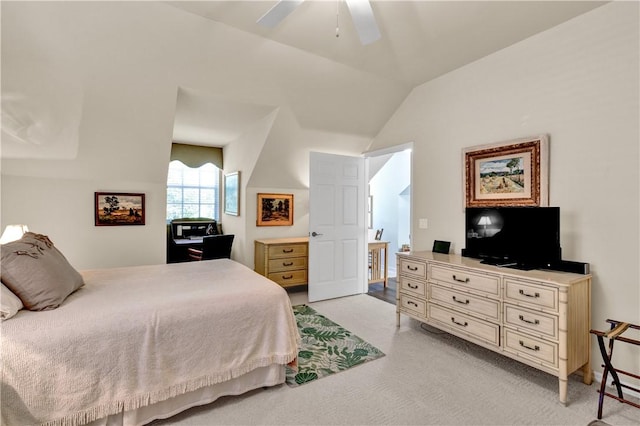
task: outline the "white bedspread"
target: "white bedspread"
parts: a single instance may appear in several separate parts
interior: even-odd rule
[[[273,364],[287,364],[296,357],[299,337],[289,298],[281,287],[238,263],[225,259],[198,262],[85,271],[83,275],[86,285],[72,295],[57,310],[37,312],[23,311],[1,324],[2,382],[2,423],[8,425],[46,424],[57,425],[82,424],[111,414],[148,405],[193,390],[237,377],[256,368]]]

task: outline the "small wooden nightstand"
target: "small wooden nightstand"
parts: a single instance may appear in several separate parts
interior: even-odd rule
[[[254,270],[258,273],[270,279],[283,287],[289,287],[301,285],[306,285],[308,281],[308,237],[298,237],[296,238],[283,238],[255,240],[255,245]]]

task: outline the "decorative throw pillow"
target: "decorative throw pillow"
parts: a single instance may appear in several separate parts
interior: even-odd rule
[[[26,309],[35,311],[55,309],[72,293],[84,284],[82,276],[73,268],[59,250],[57,250],[47,236],[33,233],[27,231],[21,239],[1,246],[1,271],[2,281],[15,295],[19,297]]]
[[[23,308],[23,304],[21,300],[14,294],[3,284],[0,283],[0,319],[3,321],[12,317],[20,310]]]

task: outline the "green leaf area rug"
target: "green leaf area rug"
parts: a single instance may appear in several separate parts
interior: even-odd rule
[[[378,349],[317,312],[312,308],[306,305],[295,305],[293,309],[301,338],[301,344],[298,355],[298,365],[297,372],[287,366],[286,383],[290,386],[295,387],[350,368],[381,357],[386,355]]]

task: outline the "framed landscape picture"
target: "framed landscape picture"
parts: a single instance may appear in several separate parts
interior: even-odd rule
[[[234,172],[225,175],[224,186],[224,195],[225,199],[224,208],[224,213],[235,216],[239,216],[239,210],[240,172]]]
[[[293,225],[293,194],[279,194],[257,193],[257,226],[289,226]]]
[[[463,160],[465,203],[465,207],[522,206],[548,206],[548,137],[541,136],[488,145],[469,148],[463,151]]]
[[[95,226],[139,225],[145,225],[145,193],[139,193],[101,192],[95,192]]]

